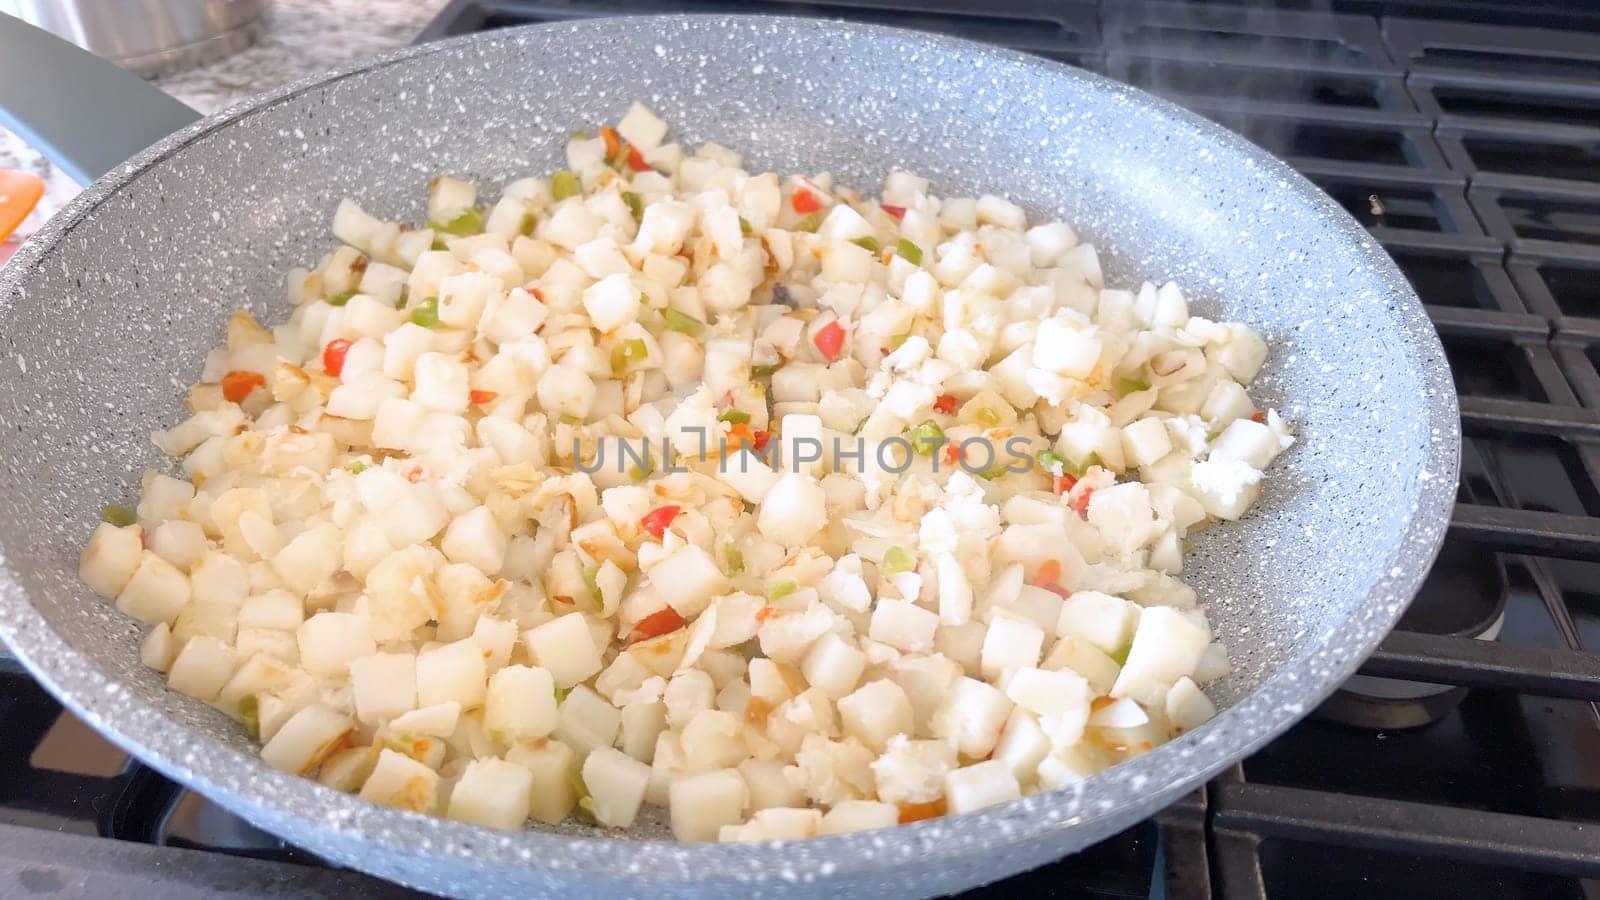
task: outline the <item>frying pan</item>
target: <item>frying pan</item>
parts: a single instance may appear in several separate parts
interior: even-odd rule
[[[764,16],[612,18],[510,30],[412,48],[267,94],[166,136],[101,177],[25,245],[0,276],[0,453],[13,477],[0,499],[0,637],[65,705],[136,756],[266,829],[332,860],[433,892],[479,895],[932,895],[991,881],[1085,847],[1150,815],[1284,730],[1340,684],[1396,622],[1436,554],[1455,492],[1459,447],[1455,394],[1436,334],[1400,272],[1358,224],[1304,179],[1241,138],[1136,90],[1041,59],[963,41],[879,27]],[[281,273],[328,250],[331,209],[345,195],[385,218],[418,222],[427,177],[445,171],[490,184],[555,168],[569,131],[616,118],[636,98],[657,109],[687,144],[712,140],[743,151],[752,170],[826,172],[869,189],[895,164],[930,177],[946,197],[991,192],[1018,199],[1036,216],[1061,216],[1100,248],[1110,284],[1174,278],[1192,294],[1196,314],[1247,322],[1266,334],[1273,355],[1251,391],[1295,422],[1301,441],[1278,462],[1248,520],[1203,531],[1185,575],[1202,597],[1237,669],[1209,692],[1223,711],[1205,727],[1079,784],[978,812],[882,831],[787,843],[700,846],[573,827],[504,833],[375,806],[264,766],[233,721],[173,692],[137,662],[138,627],[77,583],[76,559],[102,505],[134,496],[141,468],[160,464],[147,433],[179,418],[181,397],[238,304],[268,323],[286,318]],[[125,147],[109,128],[100,135],[102,158]],[[33,75],[34,85],[79,85]]]

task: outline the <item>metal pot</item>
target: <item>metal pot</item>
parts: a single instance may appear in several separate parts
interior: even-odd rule
[[[1290,726],[1349,676],[1403,612],[1437,551],[1453,500],[1460,449],[1455,395],[1436,333],[1399,270],[1338,204],[1249,142],[1139,91],[1041,59],[963,41],[878,27],[796,19],[683,16],[605,19],[500,31],[414,48],[278,90],[177,132],[115,167],[33,237],[0,276],[0,453],[14,475],[0,502],[0,636],[67,706],[139,757],[265,828],[331,859],[430,891],[487,896],[932,895],[987,882],[1081,849],[1151,814]],[[600,835],[580,827],[503,832],[382,808],[264,766],[236,722],[173,692],[137,661],[138,627],[79,585],[74,562],[102,504],[132,495],[141,468],[158,463],[147,433],[179,417],[182,394],[237,303],[268,323],[283,318],[280,273],[327,250],[332,205],[346,195],[388,219],[419,220],[421,187],[434,172],[452,172],[487,184],[556,167],[568,132],[616,117],[634,97],[650,102],[688,143],[712,140],[745,151],[751,168],[831,172],[846,183],[870,187],[895,165],[929,176],[947,196],[992,192],[1021,199],[1034,215],[1061,216],[1101,249],[1109,283],[1174,278],[1192,291],[1197,314],[1248,322],[1265,333],[1274,353],[1252,390],[1294,420],[1301,434],[1248,520],[1203,531],[1185,576],[1200,593],[1237,669],[1210,691],[1222,711],[1211,723],[1082,783],[977,812],[875,832],[780,844],[684,845],[652,835]]]
[[[0,0],[0,13],[8,13],[51,32],[146,78],[167,74],[228,56],[251,45],[262,34],[265,0]]]

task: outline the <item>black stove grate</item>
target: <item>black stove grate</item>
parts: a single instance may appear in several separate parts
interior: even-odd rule
[[[1208,5],[991,0],[979,12],[955,0],[454,0],[418,41],[536,22],[628,13],[758,11],[895,24],[1000,43],[1095,70],[1169,96],[1284,156],[1367,226],[1413,281],[1440,333],[1456,374],[1465,436],[1460,496],[1445,550],[1423,593],[1443,620],[1504,612],[1498,640],[1475,640],[1451,626],[1413,630],[1412,614],[1362,668],[1363,674],[1457,686],[1460,701],[1429,726],[1380,731],[1309,719],[1164,813],[1075,856],[992,887],[1001,895],[1196,898],[1478,896],[1569,898],[1600,897],[1600,654],[1600,587],[1600,36],[1600,9],[1592,3],[1402,0],[1330,0],[1317,12]],[[0,798],[0,872],[35,870],[92,878],[109,871],[84,837],[42,842],[38,829],[124,839],[116,862],[146,878],[167,870],[174,895],[221,883],[248,891],[398,893],[394,887],[355,874],[312,868],[317,858],[265,835],[114,751],[64,766],[51,746],[93,747],[98,739],[51,733],[72,721],[21,672],[0,668],[0,758],[13,773]]]

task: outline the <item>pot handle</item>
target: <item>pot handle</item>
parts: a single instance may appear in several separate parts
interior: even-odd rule
[[[0,12],[0,123],[36,148],[81,185],[90,183],[154,142],[200,118],[196,111],[140,78],[48,32]]]

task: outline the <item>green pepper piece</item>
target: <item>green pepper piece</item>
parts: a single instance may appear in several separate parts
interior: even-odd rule
[[[880,572],[887,577],[902,572],[910,571],[915,568],[915,560],[911,553],[899,546],[891,546],[886,552],[880,566]]]
[[[819,213],[814,212],[807,215],[797,222],[793,230],[799,232],[815,233],[818,229],[821,223],[821,218]]]
[[[793,579],[782,579],[769,584],[766,591],[769,602],[775,602],[795,592],[799,587]]]
[[[103,507],[100,512],[100,517],[103,521],[118,527],[124,527],[135,524],[137,520],[136,512],[126,505],[112,504]]]
[[[614,374],[621,375],[635,362],[645,359],[648,354],[648,348],[643,339],[636,338],[624,341],[613,348],[610,359],[611,368]]]
[[[914,265],[921,265],[923,254],[921,248],[916,244],[909,240],[903,238],[898,241],[897,250],[898,255],[904,258]]]
[[[644,211],[642,199],[639,194],[629,191],[622,193],[622,198],[629,208],[633,218],[636,223],[641,222]]]
[[[941,427],[934,421],[930,419],[912,428],[908,433],[908,437],[915,453],[925,456],[933,453],[944,439],[945,435]]]
[[[768,377],[775,373],[778,367],[776,364],[757,364],[751,366],[751,373],[752,377]]]
[[[686,334],[692,337],[698,337],[705,329],[704,323],[697,319],[677,310],[669,308],[664,313],[665,323],[670,330]]]
[[[254,740],[260,741],[259,700],[256,694],[249,694],[240,699],[237,706],[237,713],[249,735]]]
[[[719,415],[718,420],[732,424],[748,424],[751,420],[751,416],[748,412],[737,409],[728,409]]]
[[[856,245],[875,254],[881,250],[881,245],[875,237],[871,236],[865,236],[857,239],[853,239],[849,242]]]
[[[1049,474],[1057,476],[1067,474],[1069,464],[1067,459],[1054,451],[1046,449],[1039,452],[1036,457],[1038,465]]]
[[[581,193],[581,184],[576,174],[567,169],[561,169],[553,173],[551,177],[551,191],[553,199],[558,202],[577,195]]]
[[[359,474],[369,468],[369,464],[361,460],[356,460],[348,465],[347,468],[352,474]]]
[[[410,312],[410,321],[424,327],[432,328],[439,326],[438,305],[438,297],[428,297],[419,302]]]
[[[456,236],[468,236],[482,233],[484,229],[484,219],[482,211],[476,208],[471,208],[443,225],[429,224],[437,231],[441,231]]]
[[[358,292],[354,290],[350,290],[326,298],[326,302],[331,306],[340,307],[346,305],[351,298]]]
[[[751,223],[744,217],[740,215],[739,220],[740,229],[742,234],[747,235],[751,234],[753,230]]]
[[[986,427],[994,427],[999,425],[1001,421],[999,414],[989,407],[981,407],[976,411],[975,416],[978,423]]]
[[[727,561],[730,574],[736,575],[744,573],[745,568],[745,564],[742,552],[736,545],[730,542],[726,545],[725,554]]]

